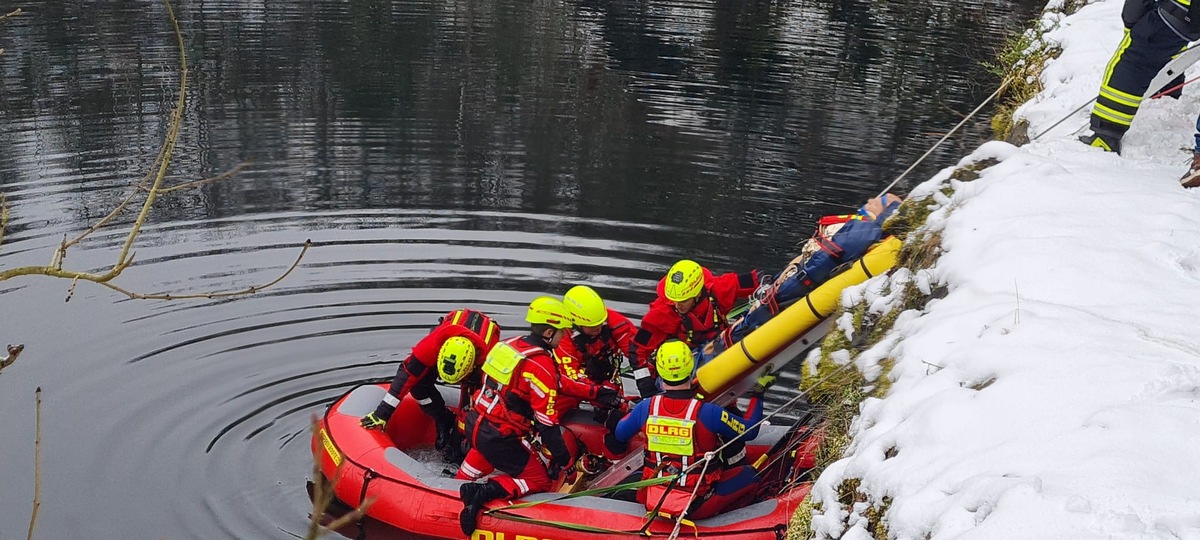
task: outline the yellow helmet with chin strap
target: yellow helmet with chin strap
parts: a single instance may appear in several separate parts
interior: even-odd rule
[[[586,327],[595,327],[606,323],[608,313],[603,301],[599,295],[591,288],[585,285],[578,285],[573,287],[564,295],[563,302],[568,309],[575,325]]]
[[[697,297],[703,288],[704,284],[704,272],[702,267],[697,263],[691,260],[684,259],[677,262],[668,270],[665,280],[664,293],[668,300],[675,302],[682,302]]]
[[[477,353],[475,346],[467,337],[455,336],[447,339],[440,348],[436,364],[439,375],[445,382],[452,384],[458,383],[473,370]]]
[[[560,300],[547,296],[542,296],[533,300],[529,306],[525,320],[533,324],[545,324],[557,329],[568,329],[572,327],[572,317],[566,305]]]
[[[695,363],[692,351],[684,341],[672,340],[663,343],[656,352],[656,366],[658,374],[666,384],[679,384],[687,381],[692,377]]]

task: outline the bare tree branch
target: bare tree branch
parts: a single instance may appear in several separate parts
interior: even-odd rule
[[[230,170],[213,177],[205,179],[190,182],[166,188],[162,188],[158,190],[158,194],[165,194],[184,189],[191,189],[199,186],[224,180],[233,176],[248,166],[251,162],[242,162]]]
[[[168,187],[163,186],[182,125],[186,101],[189,70],[184,40],[175,12],[169,1],[164,1],[179,49],[180,75],[178,100],[169,117],[167,134],[156,158],[150,169],[134,188],[111,212],[73,239],[64,238],[53,254],[50,263],[45,266],[25,266],[0,271],[0,281],[28,275],[39,275],[72,280],[66,297],[69,302],[79,281],[90,281],[124,294],[132,299],[156,299],[215,298],[252,294],[278,283],[295,269],[311,245],[311,241],[306,241],[297,259],[283,275],[269,283],[235,291],[177,295],[135,293],[110,283],[134,262],[135,254],[132,249],[158,196],[184,189],[193,188],[228,178],[245,168],[249,163],[244,162],[217,176]],[[104,272],[87,272],[63,269],[67,251],[125,211],[142,192],[146,196],[112,267]],[[0,244],[2,244],[8,221],[7,200],[0,194]],[[0,18],[0,20],[21,13],[19,9]]]
[[[23,350],[24,346],[22,343],[15,346],[11,344],[7,346],[7,351],[8,355],[4,358],[0,360],[0,369],[7,367],[15,362],[17,358]]]
[[[42,423],[41,418],[42,388],[38,386],[35,393],[36,399],[36,424],[35,447],[35,465],[34,472],[35,476],[33,506],[27,536],[27,540],[32,540],[36,521],[40,507],[40,495],[41,461],[40,457],[41,435],[41,429]]]
[[[252,294],[277,284],[284,279],[297,267],[312,244],[312,240],[306,240],[299,255],[290,267],[281,275],[274,280],[263,285],[258,285],[239,290],[231,291],[188,294],[148,294],[134,293],[126,290],[109,282],[104,282],[100,284],[125,295],[132,299],[151,299],[168,300],[205,298],[209,299]]]
[[[370,505],[375,501],[375,497],[368,497],[361,502],[360,506],[323,526],[321,522],[326,515],[334,499],[331,481],[327,480],[322,473],[318,456],[314,453],[313,460],[313,490],[312,494],[313,508],[310,518],[309,528],[304,540],[315,540],[331,530],[336,530],[362,518]],[[320,430],[318,417],[312,415],[310,431],[315,435]],[[342,469],[340,465],[335,474],[334,481],[342,475]]]

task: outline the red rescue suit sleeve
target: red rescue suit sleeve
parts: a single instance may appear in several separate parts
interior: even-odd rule
[[[555,350],[560,366],[567,368],[564,372],[582,372],[583,367],[583,353],[575,345],[571,335],[567,335],[562,338],[558,346]]]
[[[519,390],[519,395],[526,396],[534,415],[534,420],[545,426],[558,426],[561,412],[557,403],[559,391],[557,370],[554,364],[554,360],[549,353],[528,356],[521,364],[521,369],[512,376],[520,378],[514,382]]]
[[[640,327],[631,340],[628,355],[630,359],[636,362],[637,369],[649,369],[653,371],[653,352],[666,340],[673,337],[679,337],[682,333],[682,320],[675,308],[673,303],[663,298],[656,298],[650,305],[648,312],[642,319]]]
[[[747,273],[728,273],[716,276],[706,284],[717,302],[718,310],[722,317],[727,316],[738,300],[748,298],[757,287],[758,277],[757,269]]]
[[[624,354],[630,347],[634,336],[637,332],[637,328],[629,318],[614,310],[608,308],[608,319],[606,324],[610,327],[612,334],[612,338],[615,343],[616,350]]]

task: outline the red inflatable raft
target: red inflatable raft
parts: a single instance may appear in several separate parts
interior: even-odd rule
[[[349,506],[358,506],[364,499],[373,498],[366,515],[403,531],[436,538],[463,538],[457,517],[462,507],[458,493],[462,481],[451,478],[456,464],[437,463],[438,456],[432,449],[435,427],[410,397],[405,397],[385,432],[367,430],[359,426],[359,418],[374,410],[386,391],[386,385],[362,385],[351,390],[328,409],[313,437],[312,448],[324,476],[332,480],[335,497]],[[554,540],[648,537],[667,538],[676,527],[675,520],[648,516],[643,504],[601,496],[552,492],[532,495],[515,501],[497,501],[489,503],[472,538],[476,540]],[[790,516],[812,487],[805,474],[812,465],[816,439],[805,425],[763,425],[757,438],[747,442],[747,455],[760,471],[759,492],[743,506],[706,519],[683,523],[677,534],[679,538],[783,539]],[[592,420],[587,406],[568,415],[562,424],[575,436],[577,452],[591,454],[589,462],[605,464],[609,469],[579,484],[588,489],[616,485],[641,468],[641,439],[635,439],[627,456],[608,456],[603,444],[604,428]],[[449,404],[457,401],[457,389],[441,388]],[[430,456],[430,463],[413,456]]]

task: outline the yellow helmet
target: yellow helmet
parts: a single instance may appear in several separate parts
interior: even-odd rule
[[[545,324],[557,329],[567,329],[572,327],[572,319],[569,310],[560,300],[547,296],[542,296],[533,300],[529,306],[525,319],[528,322],[535,324]]]
[[[667,299],[673,302],[681,302],[698,296],[704,285],[704,272],[702,267],[697,263],[691,260],[684,259],[677,262],[668,270],[664,287],[664,292]]]
[[[564,296],[563,301],[570,313],[575,325],[587,327],[599,326],[605,323],[607,319],[607,310],[600,296],[590,287],[583,285],[577,285],[568,290]]]
[[[663,343],[656,352],[656,366],[659,377],[669,384],[678,384],[689,380],[692,376],[694,368],[694,358],[691,350],[685,342],[677,340],[673,340]]]
[[[446,382],[452,384],[458,383],[473,370],[477,352],[473,343],[465,337],[455,336],[447,339],[440,348],[436,364],[439,375]]]

